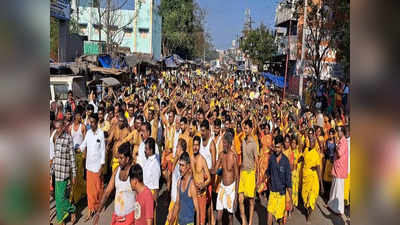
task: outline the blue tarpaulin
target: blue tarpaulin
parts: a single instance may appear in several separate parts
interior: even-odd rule
[[[284,86],[284,77],[282,76],[277,76],[270,73],[263,72],[262,75],[266,78],[270,80],[273,84],[281,88],[285,87]],[[288,82],[286,82],[286,89],[288,86]]]
[[[100,56],[99,55],[98,60],[103,68],[112,68],[112,60],[110,56],[108,55],[104,55],[106,56]]]
[[[172,56],[165,59],[165,61],[166,67],[171,68],[176,68],[177,66],[174,61],[173,57]]]
[[[99,56],[98,59],[99,62],[103,68],[113,68],[120,69],[126,67],[127,67],[126,61],[118,57],[113,59],[108,55],[102,55],[104,56]]]
[[[165,58],[164,60],[166,65],[166,67],[172,68],[176,68],[177,67],[181,64],[185,62],[184,61],[179,55],[174,54],[170,56]]]

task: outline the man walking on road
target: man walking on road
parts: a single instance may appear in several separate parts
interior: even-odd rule
[[[116,191],[114,205],[114,212],[112,216],[112,225],[134,225],[134,210],[136,201],[135,198],[135,193],[132,189],[130,184],[130,180],[129,173],[132,163],[132,154],[131,145],[128,143],[123,143],[118,149],[118,157],[119,167],[114,171],[109,183],[102,198],[98,209],[96,212],[94,219],[94,225],[97,225],[102,210],[111,193],[115,187]]]
[[[255,175],[257,170],[256,163],[258,160],[258,155],[257,146],[256,142],[251,134],[252,127],[253,123],[249,120],[245,120],[244,125],[245,137],[242,143],[242,154],[243,158],[241,167],[239,187],[238,190],[239,196],[240,210],[242,222],[243,225],[252,225],[253,219],[254,209],[255,199],[254,201],[256,180]],[[249,222],[247,222],[244,205],[244,201],[245,197],[250,199]]]
[[[87,133],[84,140],[80,146],[81,151],[85,152],[86,157],[87,189],[88,209],[88,214],[85,220],[87,221],[93,217],[95,211],[98,209],[100,202],[103,189],[102,171],[105,163],[105,143],[104,134],[102,130],[98,126],[98,117],[97,113],[90,114],[90,129]]]
[[[207,163],[203,156],[200,154],[200,150],[201,140],[199,136],[195,136],[193,140],[193,156],[191,160],[193,175],[194,182],[196,189],[199,206],[199,212],[198,210],[200,220],[198,224],[203,225],[205,224],[206,215],[207,197],[207,188],[211,180],[211,176],[208,168]]]
[[[280,135],[275,138],[274,143],[275,141],[274,153],[270,156],[268,164],[268,168],[266,174],[269,185],[270,191],[270,196],[269,196],[267,209],[268,213],[268,225],[272,225],[273,221],[271,216],[274,216],[278,224],[283,224],[283,218],[285,210],[286,203],[285,198],[285,193],[288,192],[290,207],[292,204],[292,189],[291,170],[289,161],[287,157],[282,153],[283,145],[283,137]]]
[[[348,175],[348,147],[347,140],[344,134],[344,127],[340,126],[336,128],[338,128],[339,140],[340,140],[335,151],[334,161],[332,169],[332,174],[333,178],[330,193],[330,197],[328,202],[328,206],[330,210],[337,214],[344,215],[344,182]]]
[[[135,225],[153,225],[154,213],[154,202],[153,197],[151,191],[148,187],[144,185],[143,180],[143,172],[142,168],[139,164],[135,164],[137,165],[132,166],[129,173],[130,179],[130,183],[133,190],[137,193],[136,198],[137,202],[135,212]]]
[[[168,223],[173,224],[177,217],[179,211],[178,224],[181,225],[194,225],[195,219],[196,217],[196,224],[200,224],[200,216],[197,193],[197,189],[192,181],[191,165],[191,161],[188,153],[184,152],[180,157],[179,162],[179,169],[182,176],[178,182],[177,189],[177,196],[176,203],[173,208],[172,215],[169,219]]]
[[[220,188],[218,193],[217,200],[216,208],[217,212],[217,217],[218,225],[222,225],[223,210],[226,209],[229,214],[229,224],[232,225],[233,223],[233,214],[236,209],[237,205],[237,196],[236,196],[238,189],[239,172],[237,163],[237,155],[232,149],[233,134],[226,132],[223,138],[223,150],[220,154],[216,167],[216,169],[222,167],[222,179]]]
[[[154,138],[150,137],[146,139],[145,144],[145,154],[146,158],[143,164],[143,182],[146,186],[146,187],[150,189],[153,196],[154,202],[156,203],[157,201],[159,189],[159,182],[161,174],[160,165],[155,153],[156,144]],[[154,214],[154,219],[156,214],[156,212],[155,211]],[[156,223],[155,219],[154,220]]]
[[[76,173],[77,173],[75,158],[75,152],[72,138],[63,128],[63,121],[57,120],[55,123],[55,128],[56,130],[52,141],[54,144],[54,155],[53,162],[55,177],[55,196],[56,202],[57,222],[63,225],[65,224],[64,220],[68,217],[69,213],[71,213],[71,221],[73,225],[76,221],[75,206],[70,203],[68,196],[66,196],[67,191],[67,187],[68,181],[70,177],[70,172],[72,169],[72,179],[71,177],[72,184],[75,184]]]

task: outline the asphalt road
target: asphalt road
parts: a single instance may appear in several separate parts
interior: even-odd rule
[[[311,224],[320,225],[345,225],[350,224],[349,216],[349,212],[346,210],[347,217],[340,217],[332,213],[324,207],[324,202],[321,197],[317,201],[316,208],[311,217]],[[157,225],[164,225],[168,213],[169,199],[167,192],[162,190],[158,201],[157,210]],[[267,225],[267,215],[266,206],[267,202],[263,202],[257,199],[256,201],[253,225]],[[297,207],[286,225],[307,225],[303,208],[302,207]],[[109,199],[106,209],[101,215],[99,222],[100,225],[107,225],[111,224],[111,219],[114,208],[113,199]],[[83,218],[87,214],[86,199],[82,199],[77,206],[77,225],[92,224],[91,221],[85,222]],[[55,203],[53,200],[50,204],[50,213],[52,224],[57,224],[55,221]],[[237,225],[241,224],[240,218],[239,208],[234,215],[234,224]],[[225,216],[224,219],[223,224],[227,224],[227,219]],[[73,223],[69,222],[65,223],[68,225]],[[248,217],[248,212],[246,212],[246,213]]]

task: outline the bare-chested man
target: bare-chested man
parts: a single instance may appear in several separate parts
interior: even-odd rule
[[[205,159],[200,153],[201,138],[199,136],[195,136],[193,140],[193,155],[191,161],[192,170],[195,184],[198,195],[198,199],[200,219],[200,225],[204,225],[205,223],[206,216],[207,194],[207,188],[209,185],[211,180],[211,176]]]
[[[111,163],[112,170],[114,173],[115,169],[117,169],[119,165],[118,160],[118,147],[124,143],[124,139],[129,135],[128,123],[124,115],[120,111],[118,118],[118,127],[114,127],[114,129],[112,130],[110,135],[107,140],[107,148],[109,152],[111,145],[111,143],[114,143],[112,149],[113,157]]]
[[[227,210],[229,214],[229,224],[232,225],[233,223],[233,214],[237,206],[237,198],[236,194],[238,190],[239,176],[239,171],[237,161],[237,156],[235,152],[232,148],[233,135],[229,132],[225,132],[222,142],[223,142],[223,151],[220,153],[216,168],[222,168],[222,179],[219,190],[217,198],[216,211],[217,209],[217,217],[218,225],[222,225],[222,221],[223,209]]]
[[[200,129],[202,138],[202,143],[200,149],[200,153],[205,159],[209,170],[212,175],[211,180],[212,181],[215,179],[215,168],[214,168],[216,164],[216,150],[215,143],[212,137],[211,138],[210,126],[208,120],[204,119],[201,123],[200,125]],[[215,220],[213,212],[212,195],[212,186],[214,182],[211,182],[207,188],[207,194],[208,218],[209,224],[214,225],[215,225]]]

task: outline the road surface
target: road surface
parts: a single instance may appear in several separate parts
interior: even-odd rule
[[[320,197],[317,201],[316,208],[313,213],[311,219],[311,224],[320,225],[345,225],[350,224],[349,219],[343,218],[333,214],[325,208],[323,200]],[[157,206],[157,225],[164,225],[168,212],[169,199],[166,191],[162,189]],[[256,200],[254,219],[253,225],[267,225],[267,217],[266,206],[267,202]],[[307,225],[303,211],[300,207],[296,208],[291,218],[290,217],[286,225]],[[77,206],[77,225],[82,225],[91,224],[92,221],[84,222],[84,217],[87,213],[86,200],[84,197]],[[111,224],[111,219],[114,208],[113,199],[110,199],[105,210],[101,215],[99,222],[100,225],[107,225]],[[56,225],[55,212],[55,203],[53,200],[50,204],[50,215],[52,218],[52,223]],[[240,219],[239,207],[234,215],[234,224],[237,225],[241,224]],[[67,221],[67,225],[73,224],[71,222]],[[227,224],[225,217],[223,224]],[[346,212],[348,217],[349,212]]]

